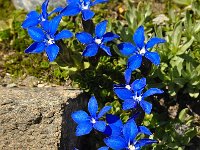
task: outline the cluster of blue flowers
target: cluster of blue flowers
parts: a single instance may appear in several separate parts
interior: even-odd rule
[[[88,113],[82,110],[72,113],[72,118],[78,125],[76,129],[76,136],[82,136],[90,133],[93,129],[103,133],[108,137],[103,140],[106,146],[98,149],[101,150],[107,150],[110,148],[114,150],[140,150],[143,146],[158,142],[155,140],[146,138],[137,140],[136,137],[140,134],[150,135],[152,134],[149,129],[144,126],[137,126],[135,122],[135,118],[133,115],[125,124],[117,115],[107,114],[111,108],[111,106],[104,106],[98,113],[98,104],[96,99],[93,95],[88,102]],[[109,0],[67,0],[67,5],[65,8],[59,7],[49,13],[47,11],[49,0],[46,0],[42,5],[42,10],[40,14],[35,11],[30,11],[22,25],[23,29],[27,29],[29,35],[35,42],[24,51],[27,53],[40,53],[45,51],[50,62],[55,60],[59,52],[59,47],[56,41],[63,39],[70,38],[74,35],[70,30],[63,30],[58,33],[57,29],[61,21],[63,16],[74,16],[82,12],[82,18],[85,22],[90,19],[96,14],[89,9],[96,4],[107,2]],[[156,88],[151,88],[144,92],[143,91],[146,85],[146,78],[137,79],[130,84],[132,72],[140,67],[142,63],[142,57],[145,57],[150,60],[153,64],[158,65],[160,64],[160,58],[158,52],[151,52],[148,50],[157,44],[166,42],[165,40],[156,37],[152,38],[145,44],[144,26],[140,26],[135,32],[133,36],[134,44],[127,42],[122,43],[118,45],[120,52],[124,55],[128,57],[127,65],[124,76],[126,84],[114,85],[113,89],[115,93],[123,102],[123,110],[132,110],[141,107],[145,113],[150,114],[152,109],[152,104],[145,100],[147,97],[155,94],[160,94],[164,92]],[[95,36],[92,35],[84,31],[75,34],[78,41],[85,45],[85,49],[82,54],[84,57],[91,57],[97,55],[99,49],[103,50],[107,55],[111,56],[110,47],[106,46],[106,43],[115,39],[119,38],[119,36],[111,32],[106,32],[106,28],[108,21],[104,20],[96,25],[95,30]],[[57,16],[49,20],[50,15],[57,13]],[[105,121],[101,118],[106,114]]]

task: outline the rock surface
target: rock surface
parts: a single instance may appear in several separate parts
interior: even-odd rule
[[[29,149],[34,150],[71,150],[78,145],[78,138],[74,136],[76,124],[72,120],[70,116],[72,112],[81,109],[87,105],[87,101],[84,100],[81,90],[67,90],[62,87],[36,88],[30,88],[24,87],[16,88],[0,87],[0,149],[3,150],[16,150],[14,149],[25,150]]]
[[[45,1],[43,0],[12,0],[12,1],[14,5],[17,9],[24,9],[28,11],[35,10],[37,6],[41,6],[41,4]],[[49,5],[55,7],[62,6],[66,5],[66,1],[64,0],[58,0],[60,1],[56,0],[50,0]]]

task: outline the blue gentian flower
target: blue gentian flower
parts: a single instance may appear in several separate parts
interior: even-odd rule
[[[82,55],[85,56],[89,57],[94,56],[97,54],[99,48],[103,49],[109,56],[111,56],[110,47],[106,46],[105,43],[114,39],[119,38],[119,36],[110,32],[105,33],[106,31],[106,27],[108,22],[109,21],[105,20],[96,25],[95,30],[96,37],[92,37],[92,35],[86,32],[81,32],[76,34],[76,37],[81,43],[86,45],[86,46],[85,50],[84,50]]]
[[[143,56],[150,60],[153,64],[158,65],[160,64],[160,57],[158,53],[156,52],[151,52],[147,49],[153,48],[152,47],[157,44],[166,42],[165,40],[160,38],[154,37],[149,40],[145,45],[145,41],[144,28],[143,26],[140,26],[135,32],[133,36],[133,40],[134,40],[136,46],[129,42],[122,43],[118,45],[118,47],[122,54],[129,57],[128,59],[127,68],[129,68],[133,71],[141,66]]]
[[[42,11],[40,15],[37,11],[31,11],[31,12],[27,14],[25,21],[22,23],[22,27],[24,28],[28,28],[34,26],[38,26],[36,25],[40,24],[42,25],[42,21],[43,22],[48,20],[48,16],[49,16],[54,13],[60,12],[63,8],[61,7],[56,8],[56,9],[49,13],[48,14],[47,9],[49,1],[50,0],[45,0],[44,3],[43,2],[41,9],[42,7]]]
[[[103,121],[99,120],[101,117],[111,109],[111,106],[106,106],[101,109],[97,115],[98,107],[98,106],[96,98],[93,96],[92,96],[89,101],[88,104],[88,110],[90,114],[90,115],[84,111],[80,110],[80,111],[73,112],[71,116],[72,118],[78,125],[76,129],[76,136],[80,136],[85,135],[90,133],[93,128],[101,132],[104,132],[106,128],[106,123]]]
[[[43,30],[37,27],[32,27],[28,28],[28,33],[30,36],[35,42],[31,45],[25,50],[25,53],[40,53],[44,51],[45,50],[47,55],[50,62],[54,61],[59,51],[59,47],[56,45],[56,41],[65,38],[69,38],[73,36],[73,34],[68,30],[62,30],[60,33],[56,34],[57,29],[59,24],[61,20],[61,16],[55,16],[51,21],[47,21],[45,22]]]
[[[146,97],[156,94],[160,94],[164,92],[163,91],[157,88],[151,88],[144,93],[142,92],[144,88],[146,85],[146,78],[141,78],[143,79],[138,79],[134,81],[131,85],[120,86],[116,85],[114,87],[114,91],[119,98],[124,101],[123,104],[123,109],[126,110],[133,108],[134,108],[139,104],[145,112],[145,113],[149,114],[151,113],[152,105],[152,104],[146,101],[145,100]]]
[[[143,139],[137,140],[135,139],[139,132],[138,128],[136,124],[133,120],[129,121],[123,126],[122,132],[122,135],[120,136],[112,136],[104,139],[104,141],[106,145],[114,150],[139,150],[144,146],[150,144],[157,143],[157,141],[156,140],[148,139]]]
[[[90,19],[94,16],[94,12],[90,10],[90,6],[91,7],[97,4],[106,2],[109,0],[95,0],[94,2],[91,0],[67,0],[68,5],[62,10],[61,14],[64,16],[73,16],[79,14],[81,11],[82,15],[82,19],[86,21]]]

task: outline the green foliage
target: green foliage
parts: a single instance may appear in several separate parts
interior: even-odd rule
[[[186,108],[182,110],[181,111],[176,119],[167,119],[166,116],[160,114],[156,114],[156,113],[150,115],[146,115],[144,120],[143,123],[145,125],[150,127],[151,128],[155,128],[155,134],[151,137],[159,140],[159,144],[155,144],[153,147],[153,150],[168,150],[166,149],[182,150],[189,146],[190,141],[197,133],[197,128],[194,124],[193,121],[194,117],[190,115],[189,116],[189,112],[188,108]]]
[[[186,11],[184,17],[181,17],[179,22],[175,24],[171,24],[169,29],[159,27],[155,27],[156,32],[160,35],[159,33],[166,35],[166,39],[168,43],[158,49],[160,53],[162,62],[160,69],[155,71],[155,76],[162,80],[163,86],[167,87],[171,96],[175,96],[180,91],[185,94],[189,94],[192,97],[196,98],[199,96],[200,84],[199,79],[200,81],[200,68],[199,51],[200,53],[199,44],[199,39],[198,37],[200,33],[199,27],[199,20],[194,20],[192,14],[189,13],[189,11]]]
[[[4,72],[12,74],[16,77],[21,77],[25,75],[32,75],[47,81],[62,84],[68,79],[72,80],[73,86],[79,87],[89,94],[94,94],[98,100],[102,100],[102,107],[105,103],[113,105],[111,112],[113,114],[119,114],[124,122],[131,116],[126,112],[122,113],[121,106],[121,101],[114,96],[113,89],[113,83],[117,84],[124,83],[123,73],[126,66],[126,58],[121,55],[116,45],[121,42],[132,41],[132,36],[136,28],[141,25],[145,25],[146,39],[156,36],[166,39],[167,43],[159,47],[155,47],[152,51],[158,51],[161,57],[161,64],[159,67],[153,66],[152,70],[147,77],[148,86],[158,87],[164,89],[167,103],[180,99],[184,102],[183,96],[188,95],[193,99],[199,101],[200,81],[200,2],[197,0],[182,0],[166,1],[165,5],[166,9],[162,12],[168,18],[157,25],[153,20],[158,17],[154,14],[153,3],[149,3],[141,1],[136,5],[130,1],[116,3],[116,0],[111,0],[111,2],[94,8],[96,13],[94,20],[94,24],[106,17],[109,21],[107,31],[111,31],[120,35],[121,39],[113,43],[108,43],[111,48],[112,57],[107,56],[101,52],[97,57],[91,58],[83,58],[81,54],[84,48],[74,37],[70,40],[65,40],[60,44],[63,48],[55,63],[49,63],[46,57],[42,54],[27,55],[23,52],[32,42],[26,31],[21,28],[21,24],[25,17],[26,12],[14,10],[7,20],[0,20],[0,46],[2,50],[10,52],[15,50],[15,54],[9,55],[5,58]],[[169,149],[184,149],[190,144],[190,140],[198,133],[193,121],[194,117],[188,114],[188,109],[183,109],[179,114],[178,118],[174,119],[169,119],[166,113],[161,116],[154,107],[154,113],[150,115],[146,115],[143,124],[156,131],[152,138],[159,139],[160,143],[154,146],[154,150]],[[64,17],[58,30],[66,29],[70,30],[74,33],[80,32],[82,22],[80,15],[77,17]],[[140,78],[143,74],[138,70],[137,74],[133,73],[132,78]],[[112,12],[123,6],[124,12],[116,14]]]

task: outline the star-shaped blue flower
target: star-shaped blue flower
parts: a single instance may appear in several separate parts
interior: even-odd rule
[[[64,16],[74,16],[80,13],[81,11],[82,15],[82,19],[86,21],[90,19],[94,16],[94,12],[90,10],[90,6],[91,7],[97,4],[101,3],[108,2],[108,0],[95,0],[94,2],[91,0],[67,0],[68,5],[62,10],[61,14]]]
[[[105,43],[109,41],[111,41],[117,38],[119,38],[119,36],[110,32],[105,33],[106,31],[106,27],[108,22],[109,21],[105,20],[96,25],[95,30],[95,37],[94,37],[90,34],[86,32],[81,32],[76,34],[76,37],[81,43],[86,45],[86,46],[85,50],[84,50],[82,55],[85,56],[89,57],[94,56],[97,54],[99,48],[103,49],[109,56],[111,56],[110,47],[106,46]]]
[[[111,106],[106,106],[101,109],[97,115],[98,107],[98,106],[96,98],[93,96],[92,96],[89,101],[88,104],[88,110],[90,114],[90,115],[84,111],[80,110],[80,111],[73,112],[71,116],[72,118],[78,125],[76,129],[76,136],[80,136],[85,135],[90,133],[93,128],[101,132],[104,132],[106,128],[106,123],[103,121],[99,120],[101,117],[111,109]]]
[[[36,27],[32,27],[28,28],[28,33],[30,36],[35,42],[31,45],[25,50],[25,53],[40,53],[44,51],[45,50],[47,54],[48,58],[50,62],[54,61],[59,51],[59,47],[56,45],[56,41],[61,39],[68,38],[72,37],[74,35],[68,30],[62,30],[60,33],[56,34],[57,29],[59,24],[61,20],[61,16],[55,16],[51,21],[47,21],[45,22],[43,30],[40,28]]]
[[[61,7],[56,8],[56,9],[49,13],[48,14],[47,9],[49,1],[50,0],[45,0],[44,3],[43,2],[41,9],[42,7],[42,11],[40,15],[37,11],[31,11],[31,12],[27,14],[25,21],[22,23],[22,27],[26,29],[27,28],[34,26],[37,26],[39,24],[44,25],[41,23],[48,20],[48,16],[49,16],[54,13],[60,12],[63,8]]]
[[[134,120],[130,120],[132,121],[128,121],[123,127],[122,130],[122,134],[119,136],[112,136],[104,139],[104,141],[106,145],[114,150],[140,150],[143,146],[154,143],[158,143],[157,142],[156,140],[148,139],[143,139],[137,140],[135,139],[137,135],[138,135],[140,131],[139,131],[137,126]]]
[[[128,59],[127,68],[129,68],[133,71],[141,66],[143,56],[150,60],[153,64],[158,65],[160,64],[160,57],[158,53],[156,52],[151,52],[147,49],[153,48],[152,47],[157,44],[166,42],[165,40],[160,38],[154,37],[149,40],[145,45],[145,41],[144,28],[143,26],[140,26],[135,32],[133,36],[133,40],[135,43],[135,47],[132,43],[128,42],[122,43],[118,45],[118,47],[122,54],[129,57]]]
[[[144,93],[142,92],[144,88],[146,85],[146,78],[141,78],[143,79],[138,79],[134,81],[131,85],[120,86],[116,85],[114,87],[114,91],[119,98],[124,101],[123,104],[123,109],[126,110],[133,108],[134,108],[139,104],[145,112],[145,113],[149,114],[151,113],[152,105],[152,104],[144,100],[147,97],[155,94],[159,94],[163,93],[163,91],[157,88],[151,88]]]

